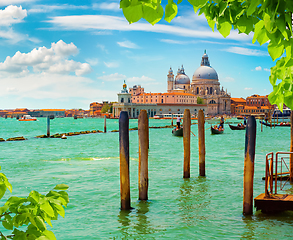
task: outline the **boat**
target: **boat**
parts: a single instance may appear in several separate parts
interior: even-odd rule
[[[20,121],[35,121],[38,119],[34,117],[32,117],[29,115],[23,115],[23,117],[17,120]]]
[[[266,126],[267,126],[271,127],[269,126],[276,127],[274,126],[279,127],[291,127],[291,124],[287,122],[285,123],[276,124],[272,123],[267,123],[263,121],[260,121],[260,123]]]
[[[239,126],[235,126],[228,124],[231,130],[245,130],[246,129],[246,125]]]
[[[222,130],[221,131],[216,129],[211,126],[211,134],[223,134],[224,133],[224,129]]]
[[[182,127],[179,129],[175,128],[172,130],[172,134],[175,136],[183,136],[183,128]]]

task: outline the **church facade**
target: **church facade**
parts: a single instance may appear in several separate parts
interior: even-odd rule
[[[196,69],[193,75],[191,83],[189,77],[185,73],[184,68],[178,69],[176,77],[174,75],[171,67],[169,71],[167,77],[167,93],[187,93],[191,94],[196,98],[201,98],[208,107],[208,115],[227,114],[231,114],[231,95],[224,91],[223,87],[221,88],[217,73],[210,65],[208,56],[205,51],[201,61],[200,67]]]
[[[185,109],[190,109],[191,114],[196,116],[199,110],[203,110],[206,115],[212,115],[231,114],[231,96],[220,85],[217,73],[210,65],[206,51],[202,57],[200,66],[194,73],[191,82],[189,77],[185,73],[184,68],[178,69],[176,77],[174,76],[172,68],[168,71],[167,80],[167,92],[163,93],[146,93],[142,87],[136,85],[128,90],[126,84],[124,83],[122,91],[118,95],[118,103],[114,104],[115,117],[118,117],[121,111],[128,111],[131,118],[137,118],[141,109],[146,109],[151,117],[160,114],[183,114]],[[198,102],[200,98],[202,102]]]

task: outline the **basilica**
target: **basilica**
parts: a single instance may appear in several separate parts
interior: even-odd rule
[[[183,66],[178,69],[176,76],[175,77],[172,68],[169,69],[167,77],[167,92],[163,93],[150,93],[144,92],[144,88],[139,85],[135,85],[127,91],[127,86],[125,82],[120,93],[118,93],[118,103],[114,104],[115,117],[118,117],[121,111],[128,111],[131,118],[137,118],[141,109],[145,109],[151,117],[158,114],[183,114],[185,109],[190,109],[191,114],[196,116],[199,110],[203,110],[206,115],[212,116],[231,113],[231,96],[220,85],[217,72],[210,66],[208,55],[204,51],[200,66],[195,71],[193,75],[192,80],[186,75]]]
[[[208,112],[210,115],[223,114],[231,114],[231,107],[230,109],[231,102],[231,97],[220,85],[217,72],[210,66],[209,58],[205,51],[202,57],[200,66],[195,71],[192,78],[192,82],[190,82],[190,78],[185,74],[183,66],[178,69],[176,77],[175,77],[171,68],[170,69],[167,76],[167,93],[189,93],[194,95],[194,96],[202,98],[204,102],[208,105]]]

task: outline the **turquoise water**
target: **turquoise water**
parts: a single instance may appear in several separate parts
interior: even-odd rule
[[[269,216],[255,211],[253,216],[245,218],[242,214],[244,149],[245,131],[231,131],[226,125],[224,135],[211,135],[209,129],[206,130],[206,177],[198,177],[198,150],[197,125],[192,125],[191,129],[197,137],[191,136],[191,179],[183,180],[183,138],[171,136],[171,128],[150,129],[149,170],[149,202],[138,201],[138,131],[130,131],[130,170],[132,211],[120,211],[119,142],[119,133],[112,132],[81,135],[69,137],[65,140],[57,139],[36,139],[36,135],[47,134],[46,118],[39,118],[37,122],[20,122],[14,119],[0,118],[0,137],[5,138],[24,136],[29,140],[17,142],[0,142],[0,165],[13,187],[13,195],[26,196],[32,189],[44,193],[60,183],[69,184],[70,202],[66,210],[65,217],[53,222],[53,230],[58,240],[89,239],[187,239],[287,239],[293,236],[293,213],[286,213]],[[260,180],[264,176],[265,154],[272,151],[289,151],[290,141],[290,128],[264,128],[262,133],[258,124],[255,164],[254,197],[264,192],[264,181]],[[51,134],[89,130],[103,130],[104,119],[88,119],[58,118],[51,121]],[[107,121],[107,131],[118,129],[118,119],[111,119]],[[170,120],[150,120],[150,126],[164,126],[170,124]],[[130,120],[130,127],[137,127],[137,120]],[[2,205],[10,195],[7,192],[1,201]]]

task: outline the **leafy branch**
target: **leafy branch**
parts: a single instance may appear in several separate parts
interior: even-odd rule
[[[27,240],[35,239],[44,240],[55,240],[56,238],[53,232],[47,229],[47,224],[53,227],[51,221],[53,220],[57,220],[59,215],[63,217],[65,216],[64,206],[66,208],[69,201],[68,193],[64,190],[68,190],[68,186],[64,184],[59,184],[45,195],[41,194],[36,191],[30,191],[28,198],[11,196],[1,208],[0,206],[0,221],[2,222],[2,226],[7,230],[12,230],[11,235],[5,236],[1,230],[0,233],[0,239]],[[2,199],[7,189],[12,193],[12,187],[4,173],[0,173],[0,199]],[[21,226],[27,226],[26,230]],[[20,226],[22,230],[18,229]]]
[[[193,7],[195,13],[204,14],[210,27],[214,32],[215,26],[223,37],[227,37],[232,29],[245,34],[253,33],[253,43],[257,42],[261,45],[268,42],[268,52],[273,61],[277,61],[275,65],[271,69],[271,73],[269,80],[273,87],[273,91],[269,96],[269,100],[271,104],[276,104],[282,111],[284,102],[289,108],[293,109],[293,80],[292,76],[293,66],[293,52],[292,23],[293,1],[279,0],[216,0],[212,1],[206,0],[187,0]],[[153,25],[160,21],[163,17],[168,23],[178,14],[178,6],[183,0],[178,0],[176,4],[173,0],[169,0],[164,10],[161,0],[120,0],[120,6],[126,19],[131,23],[137,22],[142,18]]]

